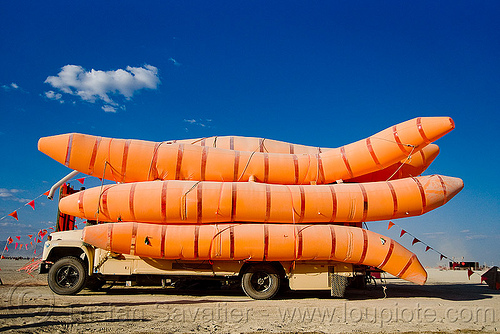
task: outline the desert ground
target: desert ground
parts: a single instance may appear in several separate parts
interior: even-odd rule
[[[93,292],[85,290],[74,296],[57,296],[47,287],[46,276],[35,271],[31,275],[18,269],[26,264],[27,260],[1,259],[0,264],[0,277],[3,283],[0,287],[0,332],[14,333],[92,333],[96,332],[161,333],[331,333],[417,333],[421,332],[438,333],[491,333],[500,331],[500,291],[492,290],[480,282],[480,272],[473,274],[469,280],[466,271],[454,271],[428,268],[429,278],[426,285],[419,286],[389,277],[363,290],[348,289],[344,298],[331,298],[329,292],[291,291],[280,295],[278,299],[258,301],[247,298],[240,289],[212,290],[195,288],[183,290],[154,287],[116,286],[105,292]]]

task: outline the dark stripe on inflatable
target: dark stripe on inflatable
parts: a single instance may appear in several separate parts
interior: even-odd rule
[[[184,148],[184,144],[179,144],[178,147],[177,157],[176,166],[176,171],[175,178],[176,180],[180,180],[180,176],[182,161]]]
[[[71,153],[73,139],[73,135],[72,133],[69,137],[68,142],[66,153],[65,161],[64,165],[67,167],[69,167],[69,164]]]
[[[393,183],[387,182],[386,183],[389,188],[390,189],[393,200],[393,214],[391,218],[395,217],[397,213],[398,209],[398,202],[396,193],[394,188],[392,184]]]
[[[432,142],[426,137],[424,130],[421,123],[421,117],[418,117],[416,123],[417,121],[417,126],[419,133],[424,140],[425,143],[428,144]]]
[[[129,207],[130,213],[132,217],[132,220],[135,220],[134,201],[135,190],[137,185],[136,183],[133,183],[130,188],[129,197]]]
[[[346,155],[345,148],[343,145],[340,149],[341,156],[347,170],[349,175],[352,179],[353,176],[353,173],[350,166]]]
[[[372,146],[371,139],[370,137],[366,139],[366,144],[369,152],[371,156],[377,167],[379,167],[379,169],[382,169],[382,166],[376,155]]]
[[[132,140],[126,140],[124,146],[122,161],[121,172],[122,178],[122,182],[126,181],[125,180],[126,173],[126,169],[128,157],[129,149],[131,141]]]
[[[167,193],[167,187],[168,181],[163,181],[162,185],[161,202],[161,212],[162,222],[166,222],[166,211],[167,201],[166,197]]]
[[[202,216],[203,212],[202,203],[202,196],[203,192],[202,191],[202,187],[203,183],[199,182],[197,185],[197,222],[198,224],[202,223]]]
[[[330,229],[331,239],[331,248],[330,259],[334,259],[335,258],[336,244],[336,238],[335,227],[331,225],[329,225]]]
[[[425,192],[423,187],[419,180],[415,178],[411,178],[414,180],[418,187],[421,195],[422,205],[422,214],[426,212],[426,208],[427,206]]]
[[[271,192],[270,185],[268,184],[266,184],[266,210],[264,222],[268,222],[270,217],[271,211]]]
[[[383,270],[383,268],[387,263],[392,255],[395,245],[394,239],[393,241],[391,238],[391,240],[388,252],[384,260],[378,267],[378,268]]]
[[[360,183],[359,186],[361,190],[363,197],[363,214],[361,222],[365,222],[367,217],[368,211],[368,197],[367,192],[364,186]]]
[[[102,139],[102,137],[96,137],[96,141],[95,141],[89,164],[89,175],[92,175],[94,171],[96,158],[99,146]]]
[[[233,182],[231,186],[232,186],[232,193],[231,212],[231,222],[234,222],[234,218],[236,213],[237,193],[237,183],[235,182]]]
[[[410,154],[406,151],[406,150],[404,145],[403,145],[401,141],[397,130],[397,126],[395,124],[392,129],[393,130],[393,134],[396,142],[401,151],[407,156]]]
[[[330,222],[334,222],[336,218],[337,210],[337,198],[335,190],[333,186],[331,184],[329,187],[331,192],[332,200],[332,215],[330,221]]]

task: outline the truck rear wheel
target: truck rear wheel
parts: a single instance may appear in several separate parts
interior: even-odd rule
[[[66,257],[63,257],[53,264],[48,273],[48,284],[51,290],[57,294],[62,295],[70,295],[75,294],[82,290],[85,285],[87,277],[87,271],[83,261],[75,257],[70,256]]]
[[[279,290],[280,286],[280,277],[278,272],[272,265],[266,264],[257,264],[249,267],[243,274],[241,284],[242,284],[242,288],[246,295],[254,299],[269,299],[275,296]]]

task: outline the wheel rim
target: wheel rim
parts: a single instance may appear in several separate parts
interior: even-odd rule
[[[271,286],[272,278],[268,273],[264,272],[260,271],[262,272],[255,272],[252,276],[250,280],[251,285],[254,290],[258,292],[264,292],[268,290]]]
[[[62,267],[57,271],[56,276],[56,284],[61,287],[66,288],[70,288],[75,286],[79,280],[79,274],[78,269],[72,266],[68,265]]]

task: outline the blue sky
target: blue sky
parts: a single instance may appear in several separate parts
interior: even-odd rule
[[[322,147],[336,147],[356,141],[395,124],[419,116],[452,116],[457,128],[437,142],[442,151],[427,172],[459,177],[465,181],[465,189],[445,206],[422,216],[394,221],[400,226],[445,255],[500,265],[497,246],[500,240],[498,155],[495,145],[498,135],[500,96],[500,4],[496,1],[421,1],[405,5],[399,1],[294,1],[280,2],[256,1],[161,1],[142,3],[129,1],[83,2],[2,2],[0,7],[0,151],[3,157],[0,167],[0,218],[41,194],[70,170],[37,151],[39,137],[69,132],[78,132],[111,137],[134,138],[158,141],[218,135],[257,136]],[[0,240],[17,235],[25,235],[54,225],[57,204],[39,197],[34,212],[29,206],[19,209],[19,222],[9,217],[0,221]],[[437,265],[440,256],[420,244],[411,245],[412,237],[399,237],[399,229],[386,230],[387,222],[368,223],[370,229],[393,238],[416,253],[425,265]],[[86,188],[99,183],[90,179],[85,182]]]

